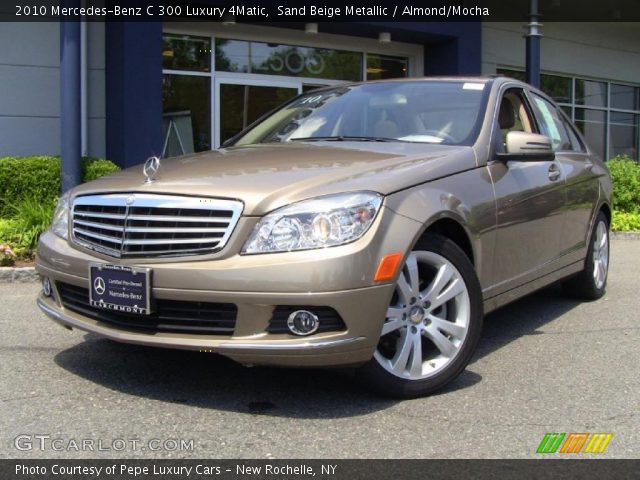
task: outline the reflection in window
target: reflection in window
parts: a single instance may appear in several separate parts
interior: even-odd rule
[[[526,79],[525,72],[516,70],[498,68],[496,71],[498,74],[502,75],[518,80],[522,81],[526,81]]]
[[[555,99],[568,116],[573,119],[584,135],[586,141],[604,160],[619,154],[625,154],[640,161],[640,153],[638,148],[640,128],[638,124],[640,116],[640,88],[636,86],[626,85],[603,81],[595,81],[575,78],[575,91],[571,91],[572,78],[543,74],[541,78],[542,90]],[[524,72],[500,67],[498,73],[517,78],[524,79]],[[599,110],[584,107],[597,107]],[[608,140],[606,135],[607,129],[609,133]]]
[[[580,108],[576,108],[575,113],[576,116],[575,123],[583,134],[587,143],[595,153],[604,159],[608,157],[605,156],[606,128],[606,113],[603,111]]]
[[[606,96],[606,83],[579,79],[576,79],[575,103],[577,104],[598,107],[607,107]]]
[[[543,134],[550,138],[554,151],[561,150],[571,150],[573,147],[565,127],[557,111],[553,105],[541,97],[534,94],[533,96],[535,109],[538,114],[539,123]]]
[[[408,61],[406,58],[367,54],[367,80],[373,80],[397,78],[403,78],[408,76]]]
[[[638,135],[640,115],[618,112],[611,112],[610,121],[610,135],[609,158],[619,155],[625,155],[631,158],[637,158],[638,152]]]
[[[557,102],[560,103],[570,103],[572,96],[572,82],[571,78],[552,75],[541,74],[541,90],[543,91]]]
[[[616,84],[611,84],[611,89],[610,93],[611,105],[612,108],[628,110],[636,110],[640,109],[640,104],[639,100],[640,92],[640,88]]]
[[[385,82],[343,86],[305,94],[265,118],[237,140],[236,145],[295,141],[356,140],[394,141],[460,145],[472,145],[475,141],[483,116],[488,90],[483,83],[465,83],[461,81],[408,82]],[[471,84],[476,88],[467,88]]]
[[[205,37],[197,37],[186,35],[163,34],[163,47],[162,51],[163,65],[163,69],[180,70],[186,70],[208,72],[211,70],[210,65],[211,43],[210,39]]]
[[[220,89],[220,138],[221,144],[238,133],[263,115],[297,95],[298,91],[294,88],[280,87],[256,86],[228,84],[221,84]]]
[[[216,39],[215,46],[215,63],[217,71],[236,72],[329,79],[336,80],[357,81],[362,80],[362,54],[358,52],[352,52],[328,49],[234,40]]]
[[[177,155],[194,151],[203,151],[211,148],[210,107],[210,77],[164,74],[163,79],[163,114],[164,120],[163,137],[167,146],[166,156]]]

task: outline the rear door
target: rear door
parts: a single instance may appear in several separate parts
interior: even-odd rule
[[[537,121],[542,133],[551,139],[555,154],[566,180],[566,205],[563,217],[560,248],[567,264],[582,258],[590,230],[590,222],[593,216],[593,211],[597,203],[599,192],[598,178],[593,172],[593,165],[590,155],[575,129],[564,113],[551,102],[536,93],[532,92],[531,97]]]

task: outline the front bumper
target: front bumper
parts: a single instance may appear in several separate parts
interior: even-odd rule
[[[243,364],[254,365],[275,365],[296,367],[355,365],[365,362],[371,358],[377,341],[374,336],[370,337],[354,335],[349,332],[330,335],[318,335],[311,338],[283,338],[279,335],[259,335],[247,337],[220,337],[163,333],[149,334],[112,327],[59,306],[55,301],[40,294],[37,300],[38,307],[51,319],[67,328],[77,328],[84,331],[95,333],[119,342],[150,346],[202,351],[208,353],[217,353]]]
[[[287,366],[323,366],[356,365],[371,360],[379,339],[386,312],[394,290],[394,281],[376,285],[373,279],[378,262],[387,253],[408,250],[414,234],[421,225],[416,222],[384,208],[374,227],[358,241],[344,246],[326,249],[275,254],[243,256],[231,253],[239,251],[250,226],[240,223],[239,231],[225,248],[226,254],[216,258],[195,258],[172,261],[119,261],[73,245],[49,232],[41,235],[36,268],[39,274],[48,277],[53,283],[54,297],[39,296],[38,304],[45,314],[62,325],[96,333],[120,342],[218,353],[244,364],[263,364]],[[59,282],[88,289],[88,264],[101,261],[108,263],[119,263],[151,268],[153,272],[151,294],[156,300],[223,303],[234,304],[237,308],[233,332],[224,334],[182,333],[128,328],[100,321],[63,306],[58,288]],[[305,337],[267,331],[276,306],[330,307],[337,312],[345,325],[344,329],[321,332]]]

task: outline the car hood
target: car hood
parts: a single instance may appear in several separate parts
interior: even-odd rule
[[[170,193],[238,199],[244,202],[244,215],[261,215],[285,205],[312,197],[336,193],[367,190],[387,194],[477,166],[473,148],[411,143],[322,142],[257,145],[216,150],[163,160],[154,183],[145,183],[142,164],[77,187],[73,195],[113,192]]]

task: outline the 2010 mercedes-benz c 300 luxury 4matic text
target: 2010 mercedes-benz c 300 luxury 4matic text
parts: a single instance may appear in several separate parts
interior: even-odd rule
[[[562,281],[567,292],[589,300],[603,296],[608,273],[611,184],[605,164],[593,153],[564,113],[545,94],[523,83],[503,77],[411,79],[342,85],[302,94],[254,123],[224,144],[222,149],[162,160],[152,157],[141,165],[77,187],[61,197],[51,229],[40,237],[37,265],[44,286],[37,303],[47,315],[62,325],[92,332],[121,342],[216,352],[243,364],[306,367],[350,367],[364,384],[380,392],[401,397],[423,395],[442,387],[462,372],[478,344],[484,314],[555,281]]]

